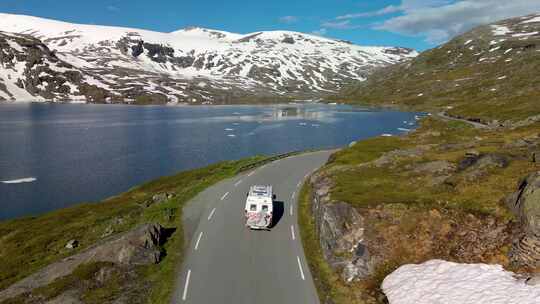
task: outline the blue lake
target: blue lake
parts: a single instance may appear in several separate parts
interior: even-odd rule
[[[124,191],[138,184],[159,177],[225,160],[231,160],[261,154],[274,154],[314,148],[331,148],[345,146],[352,141],[384,134],[399,134],[416,127],[415,115],[420,114],[338,105],[310,104],[306,105],[246,106],[197,106],[189,107],[56,104],[33,104],[0,104],[0,219],[5,219],[38,214],[79,203],[96,201]]]

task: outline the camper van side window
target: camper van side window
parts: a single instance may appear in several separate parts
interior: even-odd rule
[[[255,204],[251,204],[250,207],[250,211],[256,211],[257,209],[257,205]]]
[[[268,206],[267,205],[263,205],[262,207],[262,211],[268,211]]]

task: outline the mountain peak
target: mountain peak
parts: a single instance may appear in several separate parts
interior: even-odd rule
[[[416,56],[414,51],[397,51],[393,48],[359,46],[344,42],[291,31],[266,31],[244,34],[239,34],[198,27],[185,28],[171,33],[165,33],[131,28],[77,24],[21,15],[4,15],[0,19],[0,31],[24,34],[40,40],[33,46],[41,49],[48,48],[50,53],[43,53],[40,60],[33,60],[25,43],[7,35],[0,36],[0,47],[5,39],[6,51],[34,66],[34,70],[48,70],[46,74],[27,75],[25,65],[6,57],[2,63],[11,67],[8,73],[0,73],[0,82],[18,83],[10,88],[33,88],[27,94],[45,99],[80,99],[88,101],[129,102],[158,102],[221,103],[240,102],[244,99],[259,98],[279,101],[285,98],[316,98],[334,92],[353,79],[364,80],[373,68],[389,65]],[[21,99],[5,92],[0,98],[6,100],[17,100]],[[8,90],[0,86],[0,91]]]

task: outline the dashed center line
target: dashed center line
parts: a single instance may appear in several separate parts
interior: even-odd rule
[[[194,250],[198,250],[198,247],[203,234],[203,232],[200,232],[200,233],[197,240],[195,245]]]
[[[292,240],[295,240],[295,236],[294,227],[295,226],[291,225],[291,232]]]
[[[220,200],[223,200],[228,196],[229,192],[226,192],[221,198]]]
[[[208,220],[210,220],[214,214],[216,210],[216,208],[213,208],[211,212],[208,217]]]
[[[293,206],[291,203],[290,208],[290,214],[292,217],[293,213]]]
[[[186,301],[187,297],[187,293],[189,285],[190,280],[191,270],[188,270],[188,272],[186,278],[184,289],[182,297],[183,302],[184,301]]]
[[[298,268],[299,266],[300,273],[302,280],[305,280],[304,272],[303,271],[299,256],[297,256]]]
[[[240,180],[238,181],[233,185],[236,187],[242,183],[242,180]]]

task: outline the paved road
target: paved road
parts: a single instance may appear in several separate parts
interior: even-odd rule
[[[441,118],[446,121],[457,121],[466,123],[478,129],[488,129],[491,127],[487,125],[482,123],[469,120],[460,118],[453,117],[444,112],[439,112],[441,113],[437,113],[437,116]]]
[[[296,207],[297,195],[306,176],[324,164],[332,152],[325,151],[294,156],[274,162],[218,184],[204,191],[184,208],[184,221],[190,243],[182,269],[177,281],[173,303],[221,304],[240,304],[244,303],[301,304],[319,303],[315,287],[305,259],[298,231]],[[271,231],[254,231],[244,228],[244,205],[249,186],[254,184],[269,184],[273,185],[277,203],[273,213],[280,219]]]

